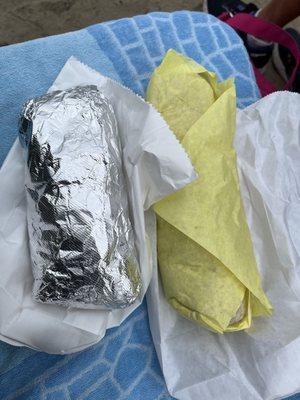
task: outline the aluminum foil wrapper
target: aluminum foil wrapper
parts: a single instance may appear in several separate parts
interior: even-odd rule
[[[135,301],[141,289],[141,283],[134,242],[134,234],[129,215],[129,205],[125,177],[123,171],[122,152],[114,110],[105,96],[94,86],[81,86],[64,91],[56,91],[31,100],[25,104],[20,121],[20,140],[27,150],[26,155],[27,164],[25,180],[27,195],[27,216],[31,258],[34,278],[33,297],[39,302],[57,304],[70,307],[111,309],[127,307]]]

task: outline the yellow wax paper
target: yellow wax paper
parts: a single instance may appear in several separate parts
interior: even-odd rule
[[[169,50],[162,63],[154,72],[148,87],[147,98],[161,113],[189,155],[195,168],[199,175],[198,179],[184,188],[157,203],[154,208],[158,218],[158,259],[165,295],[173,307],[184,316],[204,325],[214,331],[221,333],[242,330],[250,327],[253,316],[271,315],[272,308],[262,288],[241,198],[236,165],[236,154],[233,147],[236,113],[236,99],[234,82],[230,79],[218,84],[215,74],[208,71],[194,61],[179,54],[173,50]]]

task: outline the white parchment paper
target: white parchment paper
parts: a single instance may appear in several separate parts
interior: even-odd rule
[[[220,335],[213,333],[183,318],[173,310],[165,300],[160,283],[156,260],[154,260],[154,274],[147,296],[148,309],[152,334],[165,379],[170,393],[179,400],[268,400],[282,398],[300,391],[300,95],[288,92],[278,92],[264,98],[242,111],[238,111],[235,143],[238,159],[238,165],[242,196],[254,246],[257,261],[262,277],[264,289],[274,308],[274,312],[272,318],[254,318],[252,327],[248,331],[231,333]]]

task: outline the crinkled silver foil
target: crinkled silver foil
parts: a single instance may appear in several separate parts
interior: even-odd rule
[[[102,93],[94,86],[83,86],[64,91],[56,91],[31,100],[25,104],[20,121],[20,139],[27,150],[27,161],[26,176],[28,227],[32,265],[34,278],[33,297],[40,302],[74,307],[111,309],[127,307],[134,302],[140,291],[141,283],[134,242],[134,235],[129,216],[128,198],[123,170],[122,153],[115,114],[111,105]]]

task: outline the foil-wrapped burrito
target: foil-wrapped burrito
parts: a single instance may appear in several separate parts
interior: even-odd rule
[[[25,182],[27,194],[27,216],[31,258],[34,279],[33,296],[36,301],[72,307],[111,309],[127,307],[135,301],[141,289],[141,282],[134,240],[134,234],[129,215],[129,203],[122,159],[122,152],[117,123],[112,105],[96,86],[82,86],[63,91],[56,91],[31,100],[25,104],[20,121],[20,140],[27,150],[26,154],[27,166],[25,176]]]

